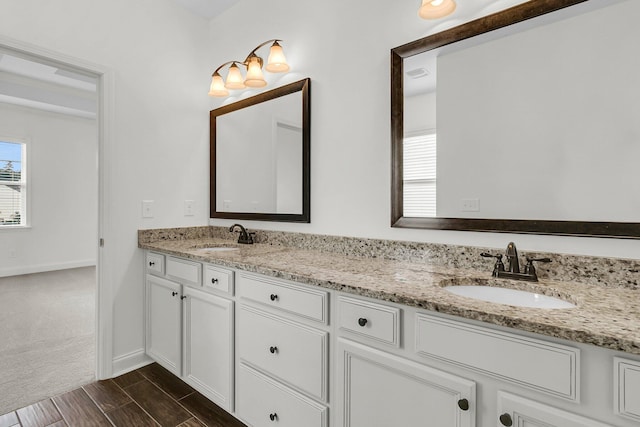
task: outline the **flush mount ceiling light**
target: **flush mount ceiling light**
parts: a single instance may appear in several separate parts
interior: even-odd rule
[[[438,19],[449,15],[455,11],[456,7],[456,2],[453,0],[422,0],[421,6],[419,9],[418,14],[421,18],[426,19]]]
[[[257,88],[266,86],[267,84],[262,71],[264,60],[256,54],[257,50],[270,43],[272,43],[265,70],[272,73],[281,73],[289,71],[290,68],[286,61],[283,50],[278,42],[282,41],[278,39],[272,39],[260,44],[249,53],[244,61],[229,61],[219,66],[213,73],[209,94],[209,96],[221,97],[225,97],[229,95],[229,89],[234,90],[243,89],[247,87]],[[226,81],[224,81],[220,73],[223,68],[229,65]],[[246,78],[242,76],[242,73],[238,65],[243,65],[247,68]]]

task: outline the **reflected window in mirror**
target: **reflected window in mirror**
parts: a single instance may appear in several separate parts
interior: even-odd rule
[[[404,215],[411,217],[435,217],[437,210],[437,159],[436,154],[437,142],[435,130],[428,130],[406,135],[403,141],[404,170],[403,187]]]

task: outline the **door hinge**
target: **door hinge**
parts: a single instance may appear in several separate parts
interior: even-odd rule
[[[105,239],[101,238],[99,240],[99,247],[104,247],[104,240]]]

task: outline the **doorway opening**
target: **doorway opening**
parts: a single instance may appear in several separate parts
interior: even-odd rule
[[[109,375],[110,363],[104,364],[104,328],[100,327],[103,320],[100,314],[103,252],[98,245],[104,235],[103,217],[104,197],[105,73],[100,67],[12,40],[0,39],[0,206],[10,204],[9,220],[0,221],[0,246],[5,253],[0,253],[0,291],[4,295],[0,303],[0,340],[4,343],[0,350],[0,415]],[[20,161],[15,160],[17,143],[21,149]]]

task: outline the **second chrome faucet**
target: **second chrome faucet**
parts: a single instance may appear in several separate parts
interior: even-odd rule
[[[538,262],[549,263],[553,261],[549,258],[532,258],[526,257],[527,263],[524,268],[524,271],[520,271],[519,257],[515,243],[511,242],[506,247],[507,268],[502,261],[503,254],[498,254],[482,253],[481,256],[486,257],[496,258],[496,261],[492,275],[495,277],[529,281],[538,281],[537,273],[533,262]]]

